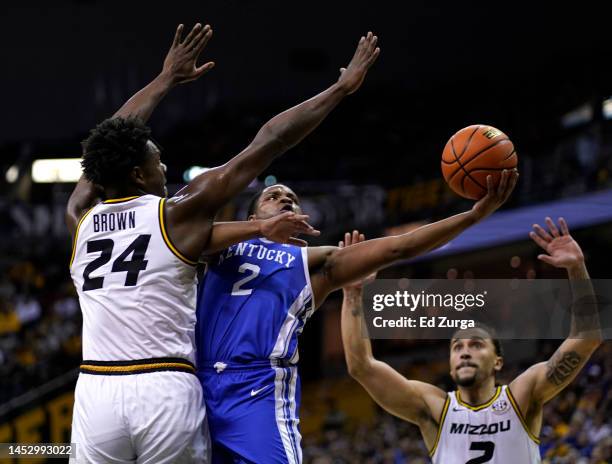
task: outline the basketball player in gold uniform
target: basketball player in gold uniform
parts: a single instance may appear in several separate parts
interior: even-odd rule
[[[561,392],[575,377],[602,342],[594,294],[580,246],[571,236],[566,222],[560,217],[558,227],[550,218],[546,218],[547,230],[536,224],[529,236],[546,252],[538,256],[541,261],[567,271],[574,299],[571,333],[549,360],[533,365],[506,386],[496,386],[495,375],[502,369],[503,361],[500,343],[486,329],[470,329],[470,335],[458,331],[450,342],[450,374],[457,386],[457,391],[448,393],[433,385],[404,377],[390,366],[373,357],[370,340],[361,336],[362,312],[362,281],[344,288],[344,298],[342,310],[342,338],[349,372],[386,411],[418,426],[434,464],[473,464],[477,463],[524,464],[539,463],[538,438],[543,420],[543,405]],[[345,234],[344,247],[364,240],[363,234]],[[579,319],[574,315],[578,311],[582,314]]]

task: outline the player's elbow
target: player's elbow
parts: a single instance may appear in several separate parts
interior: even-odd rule
[[[282,130],[274,124],[270,122],[263,125],[254,139],[251,144],[252,147],[265,150],[271,150],[274,154],[280,155],[292,147],[286,143],[286,142],[282,136]]]
[[[370,364],[368,359],[364,357],[362,358],[358,358],[354,356],[347,356],[347,369],[350,376],[356,380],[362,379],[368,376]]]

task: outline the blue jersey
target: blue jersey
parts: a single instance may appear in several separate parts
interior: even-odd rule
[[[297,338],[314,309],[308,268],[306,248],[276,243],[263,239],[253,239],[230,247],[219,255],[213,263],[209,264],[198,294],[196,337],[198,366],[205,366],[215,362],[244,363],[259,361],[278,360],[294,364],[298,359]]]

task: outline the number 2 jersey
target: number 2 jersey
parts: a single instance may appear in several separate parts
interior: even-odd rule
[[[539,440],[530,433],[516,402],[507,386],[498,386],[494,397],[486,403],[478,406],[472,406],[463,402],[458,392],[449,392],[444,407],[440,427],[431,455],[433,464],[456,464],[479,463],[504,464],[536,464],[541,462],[539,450]]]
[[[217,363],[249,363],[255,361],[280,361],[294,365],[298,359],[297,338],[314,309],[307,260],[307,250],[293,245],[275,243],[264,239],[252,239],[232,246],[222,252],[208,267],[198,295],[196,341],[198,349],[197,358],[198,367]]]
[[[122,361],[161,358],[181,358],[193,363],[195,359],[194,331],[197,282],[195,264],[183,256],[172,244],[166,232],[163,209],[165,200],[152,194],[108,201],[98,204],[83,215],[77,227],[71,262],[71,275],[77,290],[83,315],[83,359],[99,361]]]

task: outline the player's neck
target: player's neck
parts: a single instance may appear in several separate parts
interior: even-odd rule
[[[104,189],[104,195],[106,200],[113,199],[124,198],[136,196],[141,196],[145,194],[140,188],[134,187],[129,186],[129,187],[120,188],[108,187]]]
[[[495,379],[492,377],[481,384],[470,387],[466,387],[458,386],[461,401],[472,406],[477,406],[485,403],[491,399],[495,394],[497,388],[495,384]]]

